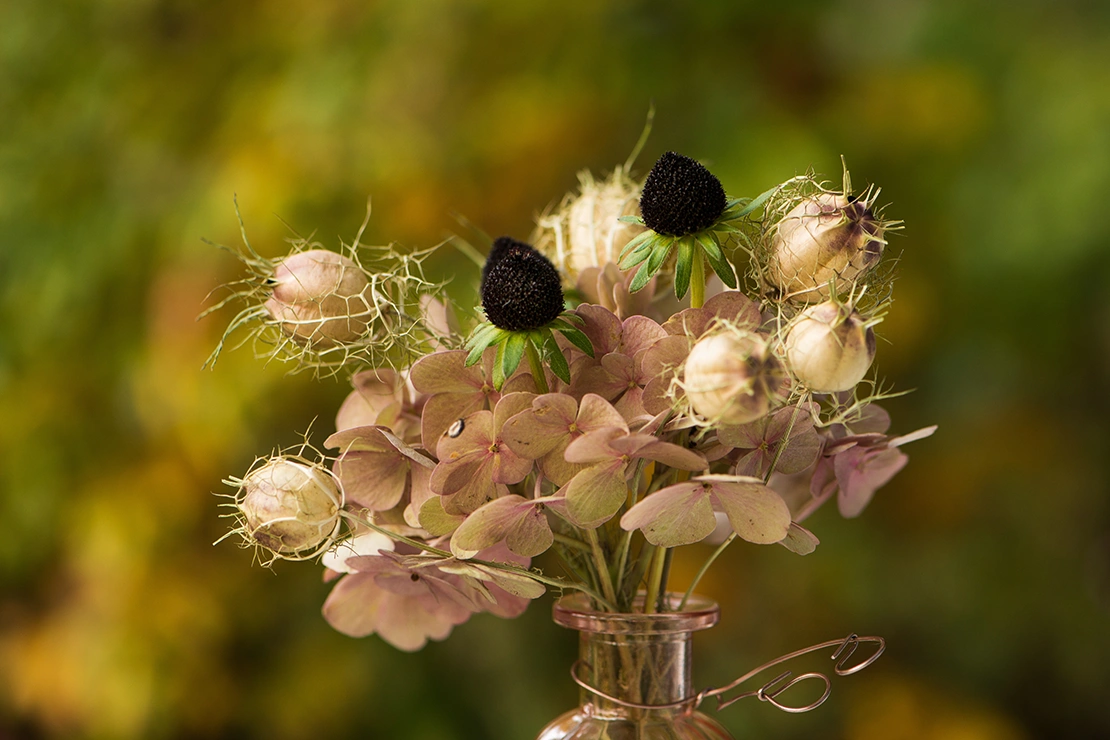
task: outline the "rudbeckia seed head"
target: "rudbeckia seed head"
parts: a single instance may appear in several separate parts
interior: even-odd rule
[[[559,274],[551,262],[529,245],[502,236],[495,241],[483,270],[483,279],[481,287],[481,300],[489,321],[497,327],[511,331],[526,331],[546,326],[564,310],[564,300]]]
[[[683,236],[697,232],[712,226],[725,210],[728,201],[723,187],[718,179],[702,165],[693,159],[673,152],[667,152],[660,157],[650,172],[644,185],[640,201],[641,214],[645,224],[659,234]]]

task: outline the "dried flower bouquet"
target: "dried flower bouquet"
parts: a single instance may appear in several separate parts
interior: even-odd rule
[[[585,592],[600,611],[630,612],[639,591],[643,611],[665,610],[672,549],[698,543],[716,545],[680,601],[680,609],[712,562],[736,538],[810,554],[819,540],[801,523],[834,495],[841,514],[854,518],[908,460],[901,446],[932,433],[932,427],[901,436],[889,435],[890,417],[876,402],[891,394],[868,375],[875,352],[875,329],[890,302],[891,259],[883,260],[887,235],[899,225],[880,217],[875,188],[853,195],[847,172],[837,192],[808,175],[793,178],[753,199],[729,199],[719,180],[696,160],[668,151],[640,185],[625,164],[600,183],[584,172],[579,191],[542,216],[529,244],[506,236],[493,240],[486,257],[460,240],[457,245],[479,263],[482,312],[456,312],[421,269],[425,253],[363,246],[359,238],[336,253],[302,240],[280,261],[265,260],[248,245],[241,254],[251,273],[226,298],[246,303],[224,337],[243,329],[259,354],[325,375],[350,373],[353,390],[338,411],[328,456],[303,448],[260,459],[244,477],[228,480],[236,533],[271,559],[319,558],[335,585],[322,610],[332,627],[352,636],[376,634],[402,650],[417,650],[480,611],[515,617],[548,588]],[[556,576],[532,567],[532,559],[551,550],[563,570]]]

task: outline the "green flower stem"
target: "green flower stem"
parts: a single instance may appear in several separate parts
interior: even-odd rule
[[[528,341],[525,345],[526,354],[535,385],[538,394],[547,394],[549,391],[543,366],[536,348],[532,342]]]
[[[569,536],[553,532],[554,539],[561,544],[570,548],[585,552],[591,552],[591,548],[589,545]]]
[[[593,554],[597,571],[604,595],[610,604],[615,604],[617,600],[610,573],[595,529],[587,529],[586,532]],[[615,607],[609,606],[610,610],[616,611]]]
[[[719,556],[731,543],[738,535],[733,531],[728,537],[711,555],[702,566],[692,581],[685,593],[682,600],[679,605],[678,610],[681,611],[685,609],[687,602],[697,585],[713,563]]]
[[[667,549],[669,548],[659,547],[654,552],[652,556],[651,571],[648,578],[648,586],[644,606],[644,614],[656,613],[656,604],[659,597]]]
[[[692,267],[690,291],[691,289],[691,308],[701,308],[704,304],[706,283],[704,263],[704,256],[700,247],[695,248]]]
[[[625,589],[624,577],[632,536],[636,530],[623,531],[617,548],[616,567],[615,572],[617,580],[616,591],[623,596]],[[634,506],[637,502],[641,479],[647,466],[647,460],[642,458],[637,461],[631,485],[626,511]]]

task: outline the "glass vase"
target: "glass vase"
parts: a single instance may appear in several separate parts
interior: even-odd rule
[[[719,617],[718,604],[708,599],[692,596],[684,610],[650,614],[635,613],[621,614],[593,611],[583,593],[560,598],[553,610],[555,623],[580,632],[579,659],[571,671],[582,688],[579,707],[560,716],[539,733],[538,740],[732,740],[732,735],[713,719],[696,710],[696,693],[691,684],[691,661],[692,633],[715,625]],[[668,595],[670,609],[677,609],[681,595]]]

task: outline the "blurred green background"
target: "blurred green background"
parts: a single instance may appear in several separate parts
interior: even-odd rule
[[[808,168],[837,177],[843,153],[858,184],[877,183],[906,230],[892,242],[903,262],[878,359],[881,374],[913,394],[888,403],[900,432],[939,422],[938,436],[907,448],[912,462],[858,520],[843,521],[831,507],[810,521],[823,545],[803,560],[779,548],[733,547],[701,588],[722,602],[723,624],[698,638],[696,685],[719,685],[777,654],[854,631],[886,635],[890,650],[873,669],[835,683],[831,701],[811,715],[787,716],[753,700],[728,709],[720,717],[741,738],[1089,738],[1110,736],[1110,523],[1107,416],[1110,369],[1110,4],[1078,1],[884,0],[661,2],[215,0],[5,0],[0,11],[0,738],[527,738],[577,699],[568,675],[575,637],[551,624],[546,598],[512,623],[481,615],[416,655],[332,632],[318,613],[327,591],[316,566],[279,563],[275,576],[230,544],[210,545],[225,529],[212,494],[260,454],[296,441],[313,420],[324,435],[348,386],[263,366],[246,350],[225,354],[212,373],[200,369],[231,313],[195,322],[210,289],[240,274],[235,259],[200,240],[239,243],[232,198],[236,193],[253,244],[270,257],[282,253],[290,226],[333,247],[354,237],[369,195],[375,206],[365,242],[429,246],[459,227],[449,213],[457,210],[491,233],[527,237],[537,212],[575,186],[578,169],[607,170],[625,159],[654,100],[657,124],[640,161],[640,175],[667,149],[708,161],[732,195],[751,195]],[[431,269],[474,281],[474,269],[447,251]],[[676,564],[679,579],[705,554],[697,551]]]

